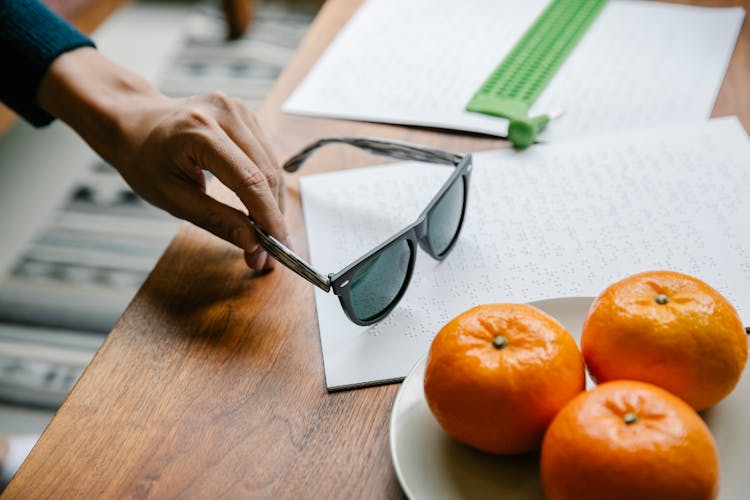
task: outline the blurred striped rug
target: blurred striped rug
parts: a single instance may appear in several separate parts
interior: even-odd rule
[[[156,262],[176,230],[178,222],[167,214],[148,205],[129,189],[112,167],[98,160],[88,167],[86,173],[70,192],[65,201],[23,250],[0,282],[0,401],[51,408],[59,405]],[[219,90],[243,99],[253,109],[258,107],[300,42],[320,5],[321,0],[285,1],[256,1],[255,18],[244,38],[226,41],[224,21],[214,2],[196,8],[184,29],[184,38],[178,49],[159,73],[159,87],[167,95],[179,97]]]

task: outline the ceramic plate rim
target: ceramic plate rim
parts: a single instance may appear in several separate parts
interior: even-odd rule
[[[389,448],[394,469],[401,487],[408,498],[415,498],[404,475],[403,470],[398,458],[395,428],[398,415],[396,410],[403,395],[404,390],[406,386],[405,382],[411,378],[415,373],[422,370],[426,362],[427,354],[424,354],[415,364],[404,379],[396,394],[391,410],[391,414],[389,420]],[[537,307],[541,304],[556,302],[562,302],[585,301],[592,304],[596,297],[590,296],[570,296],[538,300],[527,302],[527,304]]]
[[[702,418],[709,427],[719,452],[720,464],[719,499],[745,498],[744,492],[750,490],[750,477],[743,466],[750,458],[750,433],[743,432],[750,418],[750,405],[746,404],[750,397],[750,363],[748,363],[737,385],[729,396],[713,407],[700,413]],[[408,418],[403,416],[403,408],[414,408],[415,401],[406,398],[406,391],[414,386],[413,378],[418,371],[423,371],[427,356],[425,355],[412,367],[395,396],[389,420],[389,448],[394,469],[400,485],[407,497],[414,499],[415,487],[420,484],[419,476],[412,477],[414,472],[408,472],[411,476],[407,477],[405,471],[411,468],[412,462],[404,450],[399,451],[400,442],[404,441],[403,436],[398,436],[401,426],[409,431]],[[592,304],[594,297],[572,296],[533,301],[528,303],[548,312],[557,311],[561,318],[567,317],[567,328],[574,320],[576,329],[583,321],[587,313],[582,310],[584,303]],[[579,342],[580,331],[571,331],[571,333]],[[399,421],[400,416],[407,419],[406,424]],[[431,470],[429,466],[419,473]],[[422,392],[422,400],[419,404],[425,403]]]

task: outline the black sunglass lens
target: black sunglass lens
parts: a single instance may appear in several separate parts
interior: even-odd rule
[[[443,254],[450,246],[457,234],[461,221],[464,202],[464,180],[463,175],[448,189],[430,212],[428,224],[428,236],[433,251],[438,255]]]
[[[399,293],[407,277],[411,251],[407,240],[403,239],[395,242],[373,257],[361,264],[350,279],[349,290],[352,308],[356,317],[363,321],[367,321],[381,313],[389,306]]]

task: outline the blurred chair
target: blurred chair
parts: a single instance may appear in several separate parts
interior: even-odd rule
[[[236,39],[242,36],[252,20],[253,14],[253,0],[222,0],[223,8],[226,17],[229,39]]]

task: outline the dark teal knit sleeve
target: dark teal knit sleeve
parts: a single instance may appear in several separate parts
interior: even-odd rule
[[[0,96],[0,100],[36,127],[50,123],[54,118],[36,105],[36,95],[40,82],[46,71],[56,57],[65,52],[84,46],[94,46],[93,42],[38,1],[34,0],[0,0]]]

